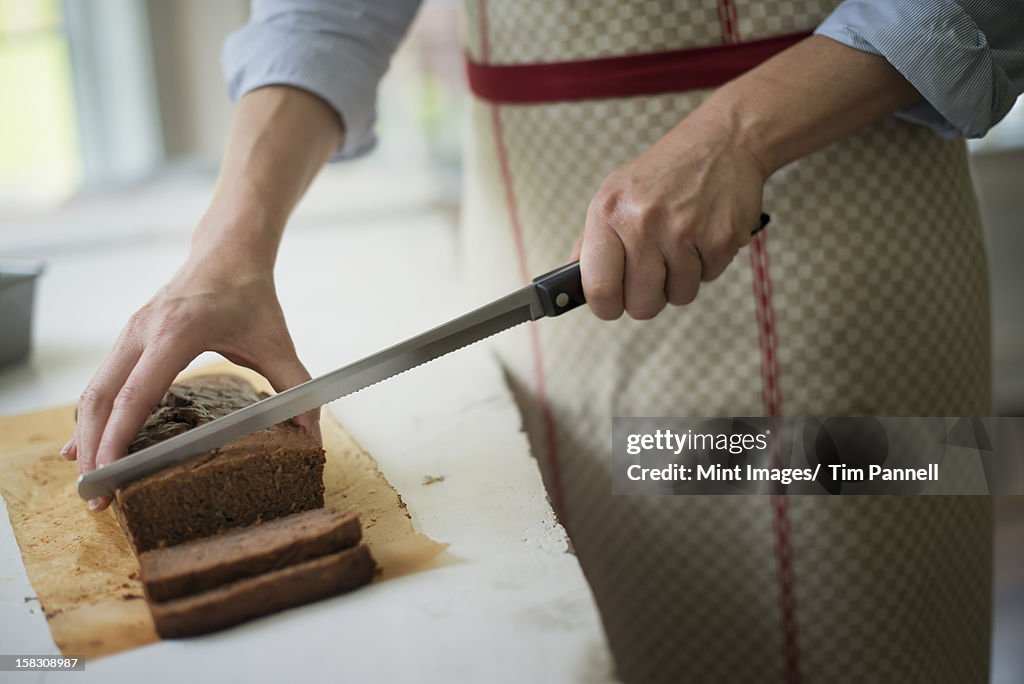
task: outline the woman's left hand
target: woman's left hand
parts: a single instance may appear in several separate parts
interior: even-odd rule
[[[637,320],[654,318],[667,304],[686,305],[696,298],[701,282],[711,281],[721,275],[741,247],[746,245],[758,223],[766,174],[763,164],[732,135],[727,114],[705,104],[641,155],[609,175],[589,205],[584,233],[576,244],[574,258],[580,258],[584,291],[592,311],[601,319],[614,320],[624,312]]]

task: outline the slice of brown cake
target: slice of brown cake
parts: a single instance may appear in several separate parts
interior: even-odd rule
[[[360,545],[355,547],[221,586],[198,594],[163,602],[150,602],[150,608],[157,631],[164,638],[188,637],[215,631],[292,607],[312,602],[368,584],[375,574],[375,563],[366,546]]]
[[[268,522],[167,548],[147,551],[139,555],[140,574],[148,599],[155,602],[166,601],[202,592],[237,581],[334,553],[358,544],[361,538],[361,529],[358,514],[344,514],[325,508],[299,513]]]
[[[326,455],[314,437],[289,421],[246,437],[129,484],[115,492],[114,510],[136,553],[166,547],[264,521],[323,506],[323,469]],[[148,419],[130,448],[133,452],[244,407],[266,397],[245,380],[231,375],[207,375],[174,384]]]

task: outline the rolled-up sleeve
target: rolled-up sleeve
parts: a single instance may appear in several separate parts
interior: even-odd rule
[[[331,161],[357,157],[373,147],[377,86],[387,69],[391,58],[416,13],[421,0],[252,0],[249,24],[229,35],[223,47],[222,66],[230,96],[235,101],[254,89],[270,85],[288,85],[306,90],[322,98],[337,111],[345,127],[344,139]]]
[[[896,114],[904,118],[930,126],[945,136],[980,137],[1007,114],[1024,88],[1024,3],[1019,0],[936,0],[925,2],[918,0],[845,0],[814,32],[856,49],[882,56],[900,72],[922,95],[922,102]]]

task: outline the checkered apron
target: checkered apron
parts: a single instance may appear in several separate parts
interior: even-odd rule
[[[774,220],[714,283],[704,284],[693,305],[669,308],[654,320],[602,322],[585,311],[511,330],[494,341],[549,491],[594,593],[620,676],[627,681],[772,682],[986,682],[989,665],[992,520],[987,497],[632,497],[612,495],[609,470],[612,416],[898,415],[913,416],[987,415],[990,411],[989,329],[986,255],[963,142],[942,140],[924,128],[889,118],[777,172],[765,187],[764,206]],[[702,101],[708,89],[647,95],[527,104],[500,104],[476,96],[469,105],[463,232],[465,266],[481,301],[500,295],[567,261],[591,198],[609,172],[642,152]],[[812,30],[837,3],[823,0],[466,0],[465,31],[468,60],[485,65],[551,63],[720,45]]]

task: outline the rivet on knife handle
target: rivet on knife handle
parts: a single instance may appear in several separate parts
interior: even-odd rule
[[[582,284],[579,261],[570,263],[535,278],[532,282],[536,285],[541,304],[546,316],[551,317],[557,316],[578,307],[586,302]],[[767,214],[761,213],[759,221],[759,225],[752,231],[752,235],[758,234],[769,222],[771,217]]]
[[[546,316],[554,317],[578,307],[586,302],[581,278],[579,260],[566,265],[535,278],[533,282],[536,287],[540,302]]]

